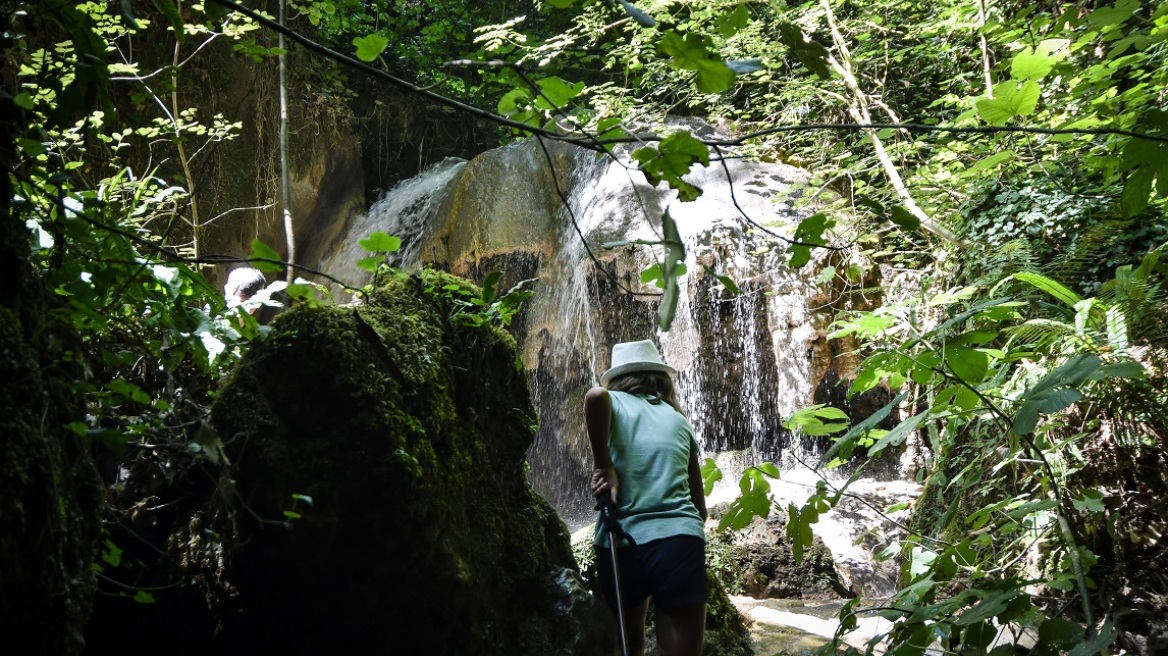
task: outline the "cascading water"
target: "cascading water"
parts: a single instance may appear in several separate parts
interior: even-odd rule
[[[350,251],[333,253],[322,266],[331,273],[345,270],[364,255],[355,241],[378,229],[404,238],[398,264],[406,269],[429,263],[475,279],[494,269],[503,271],[505,284],[533,277],[536,295],[512,326],[531,378],[532,393],[540,415],[540,430],[529,454],[531,483],[558,511],[572,530],[592,521],[592,500],[586,492],[591,456],[581,416],[582,396],[607,366],[612,344],[654,337],[667,361],[678,369],[677,389],[705,452],[724,465],[725,485],[711,500],[732,498],[741,469],[766,459],[790,465],[801,448],[781,425],[781,419],[815,400],[811,343],[824,322],[808,304],[817,286],[785,264],[785,243],[771,234],[790,235],[802,214],[796,205],[809,175],[790,166],[729,159],[693,171],[685,178],[705,192],[694,202],[682,203],[670,189],[648,187],[641,174],[586,150],[530,140],[483,154],[468,163],[448,160],[390,191],[350,228]],[[672,329],[662,333],[655,325],[659,290],[640,281],[640,272],[655,262],[660,248],[630,245],[605,250],[606,242],[660,239],[661,216],[668,208],[687,248],[687,273],[680,278],[681,297]],[[730,276],[740,289],[737,295],[727,290],[716,276]],[[784,494],[797,496],[804,487],[796,481]]]
[[[374,232],[381,231],[402,238],[402,248],[393,258],[394,262],[416,262],[419,248],[425,237],[424,233],[429,219],[445,197],[452,181],[467,163],[464,159],[448,158],[428,168],[420,175],[402,182],[383,194],[366,213],[355,218],[346,230],[346,238],[321,260],[320,268],[348,284],[361,285],[368,281],[370,273],[357,267],[357,261],[371,255],[357,243]],[[334,294],[341,294],[340,290],[334,289]]]

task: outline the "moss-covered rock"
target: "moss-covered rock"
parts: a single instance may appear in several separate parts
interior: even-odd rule
[[[219,393],[212,409],[212,426],[194,440],[200,455],[175,479],[212,480],[211,487],[183,486],[202,501],[171,521],[168,554],[149,567],[155,581],[165,569],[178,585],[157,593],[151,606],[103,608],[91,642],[98,651],[164,649],[171,653],[407,653],[493,655],[600,655],[609,651],[603,604],[585,589],[571,553],[567,530],[550,505],[527,484],[525,458],[537,426],[526,377],[510,335],[489,323],[481,324],[467,300],[482,293],[459,278],[429,271],[421,276],[396,275],[358,307],[295,307],[277,318],[267,339],[255,345]]]
[[[512,338],[503,330],[459,320],[461,290],[477,293],[467,282],[430,272],[425,277],[397,276],[362,306],[302,308],[282,315],[269,339],[250,352],[213,407],[213,418],[235,467],[235,501],[264,523],[239,519],[239,537],[244,544],[229,569],[239,613],[225,616],[220,640],[230,648],[369,650],[412,645],[429,654],[582,654],[606,652],[600,605],[589,595],[581,595],[566,528],[549,505],[529,488],[524,471],[524,455],[536,432],[536,415]]]

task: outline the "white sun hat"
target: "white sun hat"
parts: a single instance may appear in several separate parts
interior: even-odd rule
[[[611,367],[601,375],[601,384],[606,385],[614,378],[625,374],[642,371],[663,372],[672,376],[676,375],[676,370],[665,363],[653,342],[649,340],[619,343],[612,347]]]

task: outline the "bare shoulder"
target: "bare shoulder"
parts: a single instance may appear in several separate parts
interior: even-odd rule
[[[585,405],[589,405],[599,403],[609,403],[609,390],[600,386],[594,386],[587,391],[584,398]]]

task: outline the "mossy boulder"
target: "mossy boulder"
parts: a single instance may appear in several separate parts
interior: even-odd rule
[[[534,437],[537,422],[525,374],[511,337],[498,327],[478,323],[462,301],[480,292],[461,279],[430,271],[422,276],[397,275],[358,307],[299,307],[280,316],[267,340],[254,346],[219,395],[211,414],[232,472],[211,502],[172,538],[189,570],[201,570],[207,589],[217,590],[221,624],[214,644],[227,653],[366,653],[402,650],[436,654],[602,654],[608,651],[603,606],[581,586],[566,527],[551,507],[528,486],[524,456]]]

